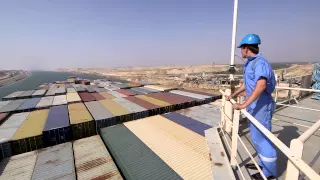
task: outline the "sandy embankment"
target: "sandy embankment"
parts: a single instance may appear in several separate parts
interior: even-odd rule
[[[28,71],[24,71],[20,70],[16,71],[17,70],[14,70],[10,71],[1,71],[0,82],[0,87],[4,86],[9,85],[18,81],[28,78],[32,73]]]

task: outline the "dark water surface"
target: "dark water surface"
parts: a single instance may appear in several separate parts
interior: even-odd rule
[[[40,71],[32,71],[32,75],[29,77],[25,79],[3,87],[0,87],[0,98],[1,98],[13,92],[18,91],[31,90],[36,88],[40,85],[44,83],[52,83],[55,81],[62,81],[66,80],[69,76],[75,76],[80,78],[89,79],[94,79],[105,78],[101,76],[100,76],[84,74],[78,74],[63,72]]]

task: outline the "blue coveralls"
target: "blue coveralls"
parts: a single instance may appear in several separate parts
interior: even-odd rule
[[[250,58],[249,56],[244,68],[244,79],[246,95],[246,98],[249,98],[255,88],[256,84],[259,79],[264,78],[267,80],[267,86],[266,90],[262,93],[259,98],[247,107],[247,111],[255,118],[266,128],[271,132],[271,126],[272,116],[274,109],[275,104],[272,98],[271,93],[274,91],[276,83],[274,74],[270,65],[267,61],[261,54],[257,54],[257,55]],[[273,144],[249,121],[249,126],[250,130],[251,138],[258,154],[259,158],[258,164],[263,167],[262,171],[266,177],[273,176],[277,177],[277,167],[276,163],[277,157],[277,153],[275,149]]]

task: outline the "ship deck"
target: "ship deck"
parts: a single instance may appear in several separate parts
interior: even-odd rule
[[[272,133],[276,136],[285,144],[290,148],[290,140],[297,138],[311,126],[320,119],[320,111],[314,111],[296,108],[294,107],[285,107],[279,109],[275,111],[273,118],[272,127]],[[320,142],[320,130],[319,130],[311,136],[304,144],[304,149],[302,159],[317,172],[320,173]],[[245,119],[240,122],[239,133],[241,138],[255,159],[257,160],[257,154],[254,148],[250,139],[250,132],[248,126],[247,120]],[[258,172],[246,169],[245,169],[244,165],[250,162],[252,163],[249,157],[239,142],[238,145],[238,162],[246,179],[250,179],[252,178],[248,175]],[[281,152],[277,148],[278,154],[278,166],[279,180],[285,179],[286,173],[286,167],[288,158]],[[320,101],[314,100],[309,97],[302,100],[295,106],[299,106],[314,109],[319,109],[320,105]],[[237,179],[241,179],[239,171],[235,169],[235,174]],[[301,175],[299,179],[309,179],[302,175]],[[228,148],[225,148],[228,154],[229,153]],[[228,139],[230,140],[230,136]]]

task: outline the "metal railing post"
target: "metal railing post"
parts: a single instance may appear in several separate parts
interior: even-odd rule
[[[276,88],[275,92],[276,90],[275,95],[274,101],[277,102],[278,96],[278,90]]]
[[[277,76],[275,69],[274,71],[276,83],[277,86],[281,85],[280,84],[280,82],[278,78],[278,74]],[[279,90],[275,89],[275,96],[274,101],[277,102],[278,96],[278,91]]]
[[[232,143],[231,156],[231,160],[230,164],[233,166],[237,165],[236,164],[237,149],[238,145],[238,137],[237,139],[238,135],[239,128],[240,114],[240,110],[234,110],[233,122],[232,127]]]
[[[233,121],[233,110],[232,105],[230,101],[225,101],[224,112],[225,112],[224,116],[225,120],[224,129],[228,134],[230,134],[232,130],[232,121],[231,123],[228,119],[227,121],[226,118],[231,119],[229,120]],[[225,95],[226,95],[230,96],[231,94],[231,89],[226,89],[225,91]]]
[[[308,140],[320,127],[320,120],[319,120],[314,124],[306,131],[299,137],[297,139],[293,139],[290,143],[290,149],[294,152],[297,157],[302,158],[304,145],[304,142]],[[288,159],[287,171],[286,176],[286,180],[296,180],[299,178],[299,174],[300,172]]]
[[[224,113],[225,109],[225,104],[226,100],[224,95],[222,95],[222,99],[221,103],[222,107],[220,112],[221,112],[220,118],[221,117],[220,123],[224,126],[225,124],[225,120],[226,122]]]
[[[301,158],[303,153],[303,142],[298,139],[293,139],[290,143],[290,150],[295,154],[297,158]],[[287,167],[285,180],[298,180],[300,171],[288,160],[288,162]]]

